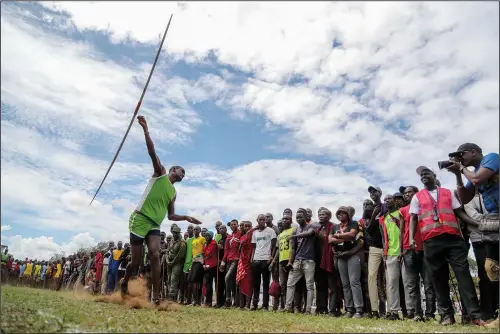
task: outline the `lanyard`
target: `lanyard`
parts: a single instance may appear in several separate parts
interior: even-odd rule
[[[437,200],[434,200],[429,191],[427,189],[426,191],[430,199],[433,206],[434,216],[433,215],[433,220],[437,222],[439,221],[440,223],[442,222],[438,214],[438,209],[437,209],[439,201],[439,187],[436,188],[437,195],[436,193]]]

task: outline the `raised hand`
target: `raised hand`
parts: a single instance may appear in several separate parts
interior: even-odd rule
[[[143,117],[145,116],[138,116],[137,118],[138,122],[141,126],[146,133],[148,130],[148,126],[145,118]]]

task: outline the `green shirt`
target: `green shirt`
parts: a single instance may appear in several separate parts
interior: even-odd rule
[[[215,236],[215,240],[218,244],[220,240],[221,240],[222,236],[221,234],[220,234],[216,234]]]
[[[8,255],[3,253],[2,252],[1,261],[2,263],[6,263],[7,259],[8,259]]]
[[[282,231],[279,235],[279,262],[287,260],[290,260],[291,252],[291,241],[287,239],[292,234],[295,229],[296,228],[290,227],[289,229]]]
[[[388,250],[387,253],[388,256],[396,256],[400,255],[401,250],[400,249],[400,229],[391,216],[399,220],[404,223],[404,221],[400,214],[398,209],[394,211],[386,214],[384,218],[384,222],[387,233]]]
[[[192,242],[194,238],[193,236],[192,238],[190,238],[186,239],[186,256],[183,269],[183,272],[187,273],[191,269],[192,263]]]
[[[169,179],[167,174],[157,177],[152,177],[149,182],[137,207],[136,210],[142,213],[160,226],[167,213],[169,205],[176,196],[176,191]]]

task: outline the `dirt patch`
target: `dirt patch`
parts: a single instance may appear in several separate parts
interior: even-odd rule
[[[123,299],[120,292],[116,292],[111,295],[101,296],[94,298],[95,301],[98,302],[108,303],[127,306],[134,309],[154,309],[162,311],[173,311],[178,310],[180,306],[178,304],[168,301],[164,301],[158,306],[153,306],[149,300],[149,292],[145,282],[138,280],[133,280],[129,282],[128,295]]]

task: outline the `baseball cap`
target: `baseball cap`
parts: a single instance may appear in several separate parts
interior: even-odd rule
[[[399,189],[399,193],[403,193],[402,194],[404,193],[406,188],[408,187],[406,186],[400,186]]]
[[[399,197],[403,198],[404,197],[402,193],[401,192],[397,192],[393,194],[393,197]]]
[[[482,149],[477,145],[473,143],[467,143],[460,145],[457,150],[457,151],[450,153],[449,154],[449,158],[459,156],[463,153],[468,151],[472,151],[473,150],[479,153],[482,153]]]
[[[378,191],[378,192],[382,193],[381,189],[379,188],[381,187],[373,186],[369,186],[368,188],[368,192],[370,192],[374,190]]]
[[[425,170],[431,171],[434,175],[436,173],[431,169],[425,166],[419,166],[416,170],[417,174],[420,175],[421,175],[421,173]]]

